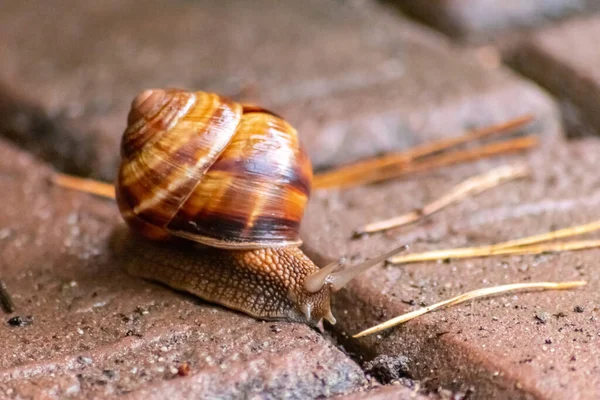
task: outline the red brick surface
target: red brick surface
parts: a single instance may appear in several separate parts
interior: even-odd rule
[[[548,89],[566,103],[568,114],[564,115],[571,128],[575,125],[575,130],[571,129],[572,134],[581,134],[581,125],[590,127],[595,134],[600,133],[600,116],[598,112],[600,105],[600,74],[597,67],[600,62],[600,53],[597,39],[600,34],[600,16],[594,17],[575,19],[534,33],[521,41],[512,54],[508,55],[509,62],[524,74]]]
[[[335,297],[334,310],[338,323],[334,328],[346,346],[370,358],[379,355],[405,358],[409,375],[432,389],[440,386],[456,390],[474,390],[475,398],[594,398],[600,390],[600,331],[598,285],[600,274],[597,264],[600,250],[534,256],[502,257],[401,266],[377,267],[357,279]],[[531,179],[510,183],[449,208],[422,223],[386,234],[351,240],[351,232],[362,224],[408,211],[436,197],[464,178],[490,167],[490,163],[448,169],[439,173],[376,186],[357,188],[346,191],[316,194],[305,221],[305,242],[308,249],[324,258],[335,258],[344,255],[356,260],[382,253],[403,243],[410,245],[413,252],[462,246],[492,243],[592,221],[599,219],[600,190],[596,157],[600,149],[600,141],[590,140],[560,147],[531,157],[530,162],[536,172]],[[354,341],[349,336],[376,323],[416,308],[421,303],[430,304],[481,287],[518,282],[580,280],[589,280],[589,286],[578,290],[511,294],[477,301],[427,315],[397,328]],[[543,323],[538,315],[548,316]],[[583,312],[574,311],[578,305]]]
[[[527,1],[515,0],[475,0],[471,1],[451,0],[433,0],[429,1],[395,1],[400,8],[452,36],[474,40],[485,40],[501,32],[522,28],[539,26],[550,22],[554,20],[585,12],[596,11],[600,8],[597,2],[593,0],[531,0]]]
[[[28,1],[7,3],[0,15],[0,81],[7,87],[0,90],[0,131],[64,169],[112,180],[117,163],[118,145],[131,99],[143,88],[173,86],[216,91],[242,99],[257,101],[287,117],[298,129],[316,167],[323,167],[386,151],[403,148],[441,136],[461,134],[467,127],[484,125],[532,112],[540,117],[541,131],[553,136],[558,130],[554,104],[542,91],[501,68],[488,69],[438,35],[401,17],[394,8],[370,2],[309,1],[300,3],[263,0],[255,2],[206,0],[201,2],[153,0],[140,7],[137,1],[84,2],[71,0],[56,3]]]
[[[249,398],[281,398],[293,393],[299,398],[313,398],[348,392],[362,387],[366,380],[361,368],[319,334],[305,325],[279,322],[261,322],[153,284],[127,276],[111,254],[109,242],[112,229],[120,223],[114,203],[54,187],[48,181],[49,170],[28,156],[0,142],[0,202],[5,205],[0,211],[0,273],[14,299],[17,309],[12,315],[1,314],[0,333],[0,397],[45,399],[88,398],[129,394],[133,398]],[[30,326],[12,326],[6,321],[15,316],[34,318]],[[189,362],[189,376],[178,376],[178,367]]]
[[[384,400],[388,399],[405,400],[413,399],[417,400],[434,399],[439,399],[440,397],[436,394],[431,394],[427,396],[418,393],[418,387],[417,390],[404,387],[400,385],[393,385],[389,386],[382,386],[372,390],[363,392],[358,392],[346,395],[342,395],[334,398],[337,400]]]
[[[600,392],[600,250],[376,267],[334,296],[333,311],[339,323],[323,332],[295,323],[258,321],[161,286],[128,276],[112,252],[113,231],[123,225],[113,202],[55,187],[49,181],[50,165],[59,169],[111,180],[117,165],[118,145],[132,97],[144,88],[174,86],[220,92],[241,101],[256,102],[285,116],[298,130],[317,169],[411,146],[530,113],[537,118],[530,130],[543,136],[541,149],[534,154],[453,167],[382,184],[314,193],[302,229],[305,251],[321,265],[343,255],[356,262],[405,243],[416,251],[493,243],[600,219],[600,176],[597,172],[600,139],[563,142],[560,107],[570,133],[600,132],[599,17],[573,18],[560,24],[551,21],[600,9],[596,0],[495,0],[361,1],[311,0],[301,2],[265,0],[247,1],[126,0],[45,2],[26,0],[0,4],[0,134],[27,150],[19,150],[0,138],[0,277],[17,304],[15,313],[0,313],[0,398],[30,399],[103,398],[159,399],[186,398],[488,399],[596,399]],[[504,162],[529,161],[534,171],[530,179],[512,182],[452,206],[416,225],[352,240],[352,231],[363,224],[418,208],[466,178]],[[588,279],[586,288],[560,292],[530,292],[491,297],[433,313],[381,333],[354,341],[350,335],[403,312],[474,289],[504,283]],[[503,50],[488,46],[473,51],[400,14],[401,8],[454,38],[495,41]],[[517,75],[501,64],[501,50],[507,63],[525,76]]]

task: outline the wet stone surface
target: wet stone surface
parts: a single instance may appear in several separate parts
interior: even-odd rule
[[[121,223],[114,203],[52,186],[47,180],[51,170],[5,142],[0,142],[0,202],[5,205],[0,211],[0,275],[17,308],[13,314],[0,313],[0,336],[3,350],[0,354],[0,397],[47,399],[112,397],[116,395],[132,398],[249,398],[281,398],[293,393],[296,398],[314,398],[351,392],[362,388],[367,382],[360,367],[318,333],[304,325],[280,322],[263,322],[208,304],[189,296],[126,275],[111,252],[110,239],[113,228]],[[18,317],[28,324],[10,324],[10,320]]]
[[[425,2],[413,1],[395,1],[400,8],[452,36],[475,41],[486,40],[502,32],[524,28],[529,28],[543,25],[556,20],[587,12],[600,10],[600,5],[593,0],[532,0],[528,1],[512,0],[476,0],[467,2],[459,0],[434,0]]]
[[[523,39],[507,57],[507,61],[522,73],[546,88],[560,99],[564,109],[564,116],[571,135],[579,135],[583,133],[600,134],[600,116],[597,111],[600,106],[600,75],[597,67],[600,61],[596,37],[600,34],[600,16],[574,19],[536,32]]]
[[[7,3],[0,14],[0,52],[4,58],[0,70],[0,132],[64,170],[112,180],[117,165],[118,145],[132,97],[147,87],[178,87],[216,91],[240,100],[256,102],[279,113],[297,127],[317,169],[386,151],[404,148],[442,136],[462,134],[468,128],[500,122],[532,112],[540,119],[537,131],[556,136],[558,119],[553,102],[541,90],[494,63],[483,63],[447,42],[442,36],[403,18],[395,8],[374,2],[347,2],[315,0],[300,3],[263,0],[255,2],[203,0],[198,2],[153,0],[141,8],[134,0],[104,2],[101,7],[95,2],[70,0],[54,4],[29,1]]]
[[[375,361],[375,366],[400,365],[409,378],[417,379],[430,389],[443,388],[471,394],[472,398],[594,398],[600,389],[600,310],[599,293],[600,271],[597,266],[600,249],[577,252],[423,263],[403,266],[377,267],[361,276],[334,297],[333,312],[339,322],[332,328],[347,348],[362,355],[362,363]],[[306,248],[324,261],[344,255],[357,262],[403,244],[409,244],[413,252],[493,243],[593,221],[600,218],[600,178],[597,173],[597,155],[600,151],[600,141],[589,139],[536,153],[527,158],[535,171],[530,179],[512,182],[450,207],[419,224],[356,240],[350,239],[353,230],[366,223],[406,212],[436,198],[458,182],[498,163],[484,162],[375,186],[315,193],[304,224]],[[576,290],[516,293],[479,300],[423,316],[402,326],[357,340],[349,338],[352,334],[400,314],[477,288],[521,282],[582,280],[588,280],[588,286]],[[526,159],[512,156],[506,162]]]

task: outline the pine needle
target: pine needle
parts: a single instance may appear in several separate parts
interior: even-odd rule
[[[531,115],[525,115],[500,124],[477,129],[459,137],[443,139],[418,146],[403,152],[391,154],[358,162],[335,170],[315,175],[313,183],[313,189],[350,186],[366,183],[376,182],[401,176],[407,173],[426,171],[435,168],[492,156],[526,150],[538,144],[535,138],[520,138],[513,141],[509,140],[496,146],[492,145],[460,152],[456,152],[452,155],[438,158],[432,157],[426,162],[416,165],[409,166],[416,159],[428,156],[491,135],[509,133],[529,123],[535,118]],[[56,173],[51,179],[56,185],[108,198],[115,198],[114,188],[111,184],[60,173]]]
[[[486,145],[470,149],[462,150],[430,157],[422,161],[417,161],[388,166],[384,168],[369,170],[365,170],[359,174],[354,174],[333,179],[323,178],[323,175],[315,175],[313,182],[313,188],[318,189],[324,189],[336,187],[341,188],[384,181],[397,178],[412,173],[429,171],[434,169],[466,162],[524,151],[537,146],[538,142],[538,138],[532,135],[519,138]]]
[[[555,253],[569,251],[576,251],[595,248],[600,248],[600,240],[586,240],[584,241],[574,241],[513,247],[506,248],[502,247],[490,246],[459,248],[434,251],[404,255],[390,258],[388,262],[395,265],[449,259],[463,259],[504,255],[531,255],[547,253]]]
[[[453,188],[443,196],[419,209],[416,209],[410,212],[394,218],[369,224],[360,229],[355,232],[356,236],[368,233],[373,233],[383,231],[413,223],[433,214],[450,205],[466,198],[470,196],[474,196],[508,181],[524,177],[529,175],[530,171],[527,165],[523,164],[507,165],[496,168],[488,172],[470,178],[464,181]]]
[[[324,184],[319,179],[318,174],[313,182],[313,189],[323,189],[333,187],[344,187],[372,183],[395,178],[412,173],[423,172],[442,167],[485,158],[523,151],[533,148],[538,144],[538,139],[533,135],[475,148],[432,157],[424,161],[411,163],[402,168],[389,170],[376,171],[370,175],[366,174],[352,178],[354,180]],[[53,183],[59,186],[108,198],[115,199],[114,186],[108,183],[59,173],[55,173],[51,179]]]
[[[577,236],[588,233],[600,230],[600,220],[598,220],[593,222],[559,230],[523,238],[505,242],[496,245],[496,248],[502,248],[515,247],[527,245],[549,241],[567,237]]]
[[[442,301],[407,313],[394,318],[363,331],[353,336],[353,338],[358,338],[385,330],[398,325],[425,314],[441,308],[456,305],[471,300],[497,294],[520,290],[532,289],[553,290],[564,290],[582,286],[588,283],[584,281],[572,281],[568,282],[545,282],[523,283],[511,284],[479,289],[465,293],[447,300]]]
[[[333,182],[344,182],[350,179],[355,175],[362,175],[369,172],[391,166],[399,166],[413,161],[416,159],[431,155],[490,135],[508,133],[524,126],[533,120],[533,115],[525,115],[509,121],[499,124],[477,129],[466,134],[456,137],[443,139],[421,145],[404,151],[373,158],[358,162],[316,175],[315,180],[316,184],[323,187],[333,186]]]
[[[51,178],[53,183],[59,186],[76,190],[115,200],[115,189],[113,185],[96,180],[80,178],[78,177],[60,173],[55,173]]]
[[[391,258],[387,261],[392,264],[403,264],[444,259],[459,259],[499,255],[539,254],[545,252],[555,252],[584,249],[598,247],[598,241],[593,240],[587,241],[578,241],[553,244],[545,246],[533,246],[537,244],[567,237],[578,236],[587,233],[600,230],[600,220],[590,223],[518,239],[485,246],[438,250],[420,253],[401,255]]]

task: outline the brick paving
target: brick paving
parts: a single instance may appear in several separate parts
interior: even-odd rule
[[[405,11],[452,36],[473,41],[483,41],[491,38],[500,33],[518,29],[538,27],[569,16],[600,10],[600,5],[593,0],[539,0],[531,1],[509,0],[475,0],[467,2],[458,0],[406,1],[396,0],[392,2]]]
[[[534,112],[540,119],[539,131],[552,136],[560,130],[553,101],[536,87],[501,68],[485,66],[432,31],[405,20],[392,8],[370,2],[342,4],[336,1],[280,2],[210,1],[199,2],[152,0],[141,11],[137,1],[127,0],[100,7],[95,3],[70,0],[57,3],[11,2],[0,16],[0,52],[5,60],[0,67],[0,81],[7,86],[0,90],[0,130],[65,170],[113,180],[118,156],[117,148],[132,97],[147,87],[177,86],[216,91],[272,107],[297,127],[316,167],[333,165],[386,151],[403,148],[442,136],[461,134],[466,128],[494,123]]]
[[[417,390],[404,387],[400,385],[391,385],[389,386],[383,386],[369,391],[361,392],[356,392],[351,394],[334,397],[337,400],[379,400],[392,399],[405,400],[413,399],[418,400],[433,399],[437,399],[441,398],[438,394],[433,394],[426,396],[419,394]]]
[[[589,287],[576,291],[512,294],[474,302],[431,314],[400,327],[364,339],[341,341],[354,351],[373,356],[405,357],[409,376],[433,388],[440,386],[454,390],[473,390],[477,398],[593,398],[600,389],[600,321],[598,317],[598,296],[600,272],[596,266],[599,250],[550,255],[504,257],[380,268],[367,272],[336,297],[333,310],[339,321],[334,330],[343,338],[376,323],[416,308],[421,303],[430,304],[477,288],[509,283],[533,281],[589,279]],[[306,245],[317,258],[332,259],[344,255],[360,259],[378,254],[403,243],[409,244],[413,252],[469,245],[489,244],[599,219],[600,190],[596,157],[600,149],[600,141],[593,139],[535,154],[530,161],[536,172],[531,179],[507,184],[448,209],[420,224],[389,233],[351,241],[351,232],[359,226],[374,219],[396,215],[418,207],[476,171],[490,169],[490,163],[450,169],[430,177],[416,177],[405,181],[348,190],[339,193],[317,194],[305,219]]]
[[[374,268],[335,296],[333,309],[339,324],[323,333],[298,324],[261,322],[125,274],[110,250],[114,228],[121,225],[114,203],[53,187],[48,181],[50,167],[111,180],[115,170],[118,144],[131,98],[144,87],[175,86],[213,91],[273,108],[297,127],[317,169],[382,152],[394,150],[530,113],[538,118],[531,131],[543,135],[542,148],[532,154],[450,168],[379,185],[314,193],[303,226],[306,252],[321,264],[345,254],[356,261],[406,242],[413,251],[486,244],[599,219],[600,183],[597,172],[598,139],[562,141],[565,132],[572,136],[600,133],[597,74],[599,14],[582,16],[600,9],[595,0],[482,1],[435,0],[424,2],[311,0],[303,2],[150,0],[141,8],[134,0],[38,2],[27,0],[0,5],[0,133],[25,150],[0,139],[0,273],[17,305],[15,314],[0,314],[0,375],[0,398],[243,398],[436,399],[461,398],[592,399],[600,394],[599,250]],[[527,159],[535,168],[532,179],[513,182],[453,206],[417,225],[351,241],[351,232],[360,225],[421,206],[465,178],[501,163]],[[499,296],[436,312],[374,336],[353,341],[349,335],[405,311],[476,288],[516,281],[588,279],[589,287],[566,292],[532,292]],[[488,44],[474,50],[434,30],[455,38]],[[432,26],[433,30],[400,14],[400,8]]]
[[[185,397],[239,398],[246,396],[281,398],[292,392],[299,398],[312,398],[349,392],[363,387],[367,383],[363,371],[351,360],[316,332],[301,324],[259,322],[249,317],[200,302],[193,298],[128,276],[111,254],[109,243],[112,231],[119,218],[114,203],[52,187],[48,182],[49,169],[4,142],[0,143],[0,202],[5,205],[0,212],[0,247],[2,254],[0,273],[14,299],[17,309],[12,315],[1,314],[0,335],[3,350],[0,354],[0,397],[31,398],[86,398],[129,394],[133,398],[170,395]],[[13,326],[6,321],[17,316],[34,318],[30,326]],[[190,366],[190,376],[178,377],[178,367],[187,362]]]
[[[559,25],[550,27],[533,33],[522,39],[513,51],[507,56],[511,64],[522,73],[546,88],[562,100],[568,112],[565,116],[572,135],[579,135],[583,127],[593,132],[600,132],[600,116],[597,111],[600,106],[600,77],[597,66],[600,61],[600,55],[597,44],[597,39],[600,34],[600,16],[569,20]]]

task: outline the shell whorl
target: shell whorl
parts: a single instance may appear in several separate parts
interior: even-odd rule
[[[121,145],[122,160],[117,183],[117,197],[122,215],[131,227],[150,237],[178,236],[219,248],[253,248],[299,245],[299,227],[309,195],[312,177],[311,163],[300,144],[295,129],[280,117],[262,108],[241,105],[218,95],[204,92],[188,92],[176,89],[144,91],[134,99]]]

